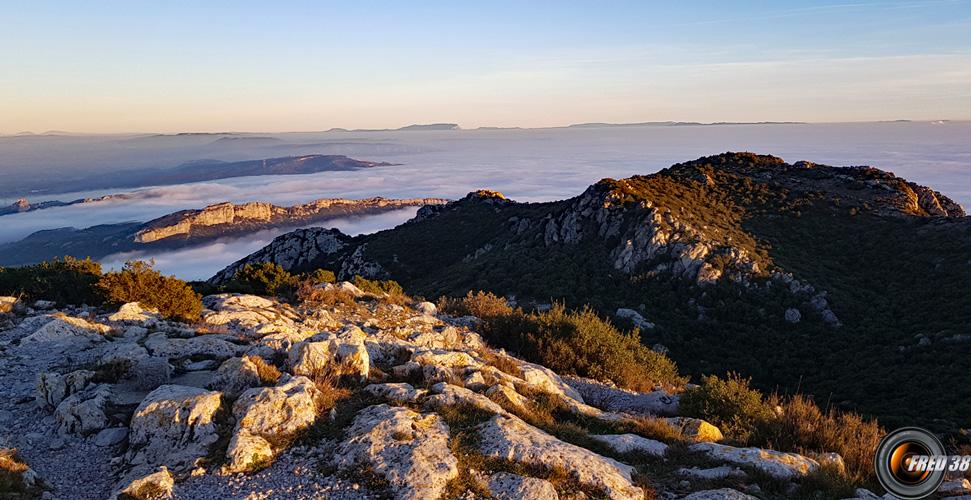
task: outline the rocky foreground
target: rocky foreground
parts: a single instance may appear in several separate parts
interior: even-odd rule
[[[346,298],[332,306],[292,306],[252,295],[221,294],[203,298],[206,309],[197,325],[168,321],[132,302],[111,313],[84,307],[54,309],[51,303],[22,304],[11,298],[0,299],[0,356],[0,448],[16,449],[24,497],[95,499],[119,497],[152,498],[512,498],[719,499],[784,498],[804,487],[823,468],[842,466],[836,454],[809,456],[721,444],[722,432],[707,422],[678,416],[678,395],[665,392],[634,393],[592,380],[565,377],[487,346],[475,331],[476,317],[453,318],[439,313],[431,302],[403,302],[364,293],[349,283],[326,285],[325,292]],[[856,491],[859,498],[877,498],[865,489]]]

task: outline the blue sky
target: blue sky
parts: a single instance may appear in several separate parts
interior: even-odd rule
[[[140,2],[118,2],[1,2],[0,133],[57,129],[83,132],[247,130],[262,131],[319,130],[334,127],[394,127],[417,122],[449,121],[466,126],[548,126],[591,121],[753,121],[768,120],[847,121],[902,119],[971,119],[971,0],[804,2],[566,2],[529,1],[361,2]]]

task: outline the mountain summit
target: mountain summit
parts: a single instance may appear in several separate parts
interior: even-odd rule
[[[396,278],[411,292],[431,297],[484,289],[512,298],[520,305],[545,307],[552,300],[572,306],[588,305],[640,328],[643,343],[663,346],[681,366],[695,374],[740,371],[768,390],[811,392],[843,407],[879,415],[886,422],[921,419],[913,405],[901,404],[918,395],[944,419],[927,425],[950,426],[965,418],[971,408],[969,384],[955,384],[946,391],[927,391],[921,380],[901,378],[893,367],[916,363],[965,381],[968,376],[954,365],[971,351],[963,311],[971,310],[971,266],[971,226],[962,207],[941,193],[872,167],[834,167],[802,161],[790,164],[777,157],[744,153],[727,153],[678,164],[650,175],[599,181],[575,198],[547,203],[518,203],[492,191],[478,191],[447,205],[423,207],[414,220],[391,230],[351,238],[332,230],[309,229],[277,238],[271,245],[217,274],[211,281],[226,281],[246,262],[273,261],[294,272],[327,267],[342,277]],[[313,259],[293,259],[309,241],[319,250]]]

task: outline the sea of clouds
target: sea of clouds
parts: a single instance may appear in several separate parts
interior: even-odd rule
[[[83,169],[106,173],[127,163],[146,166],[145,155],[155,155],[169,164],[203,158],[231,160],[305,154],[344,154],[358,159],[391,162],[399,165],[343,172],[327,172],[310,175],[251,177],[199,183],[123,190],[129,198],[58,208],[0,217],[0,242],[14,241],[40,229],[148,220],[181,209],[200,208],[216,202],[269,201],[283,206],[328,197],[361,198],[376,196],[458,198],[477,188],[496,189],[519,201],[543,201],[572,197],[600,178],[652,173],[677,162],[726,151],[750,151],[780,156],[790,162],[805,160],[834,165],[874,165],[941,191],[968,207],[971,202],[971,122],[895,122],[891,123],[627,127],[407,132],[344,132],[275,134],[277,141],[239,149],[235,141],[213,144],[218,139],[190,137],[192,144],[179,144],[179,138],[165,137],[165,148],[158,147],[151,137],[140,137],[133,147],[130,138],[110,140],[100,136],[96,144],[74,137],[61,143],[49,137],[44,150],[33,151],[18,142],[19,169],[57,158],[58,168],[82,168],[69,162],[73,145],[80,144],[77,163],[90,162],[93,157],[111,158]],[[154,258],[161,269],[187,279],[206,278],[224,266],[263,246],[282,231],[266,231],[240,239],[221,241],[203,247],[149,255],[113,255],[103,261],[112,267],[129,258]],[[413,215],[414,208],[381,215],[339,220],[329,224],[351,234],[371,232],[399,225]],[[116,193],[117,190],[66,193],[33,198],[66,200]],[[4,155],[12,138],[0,138],[0,156]],[[117,142],[123,140],[130,145],[119,154]],[[36,137],[31,144],[46,144]],[[99,151],[111,148],[111,155]]]

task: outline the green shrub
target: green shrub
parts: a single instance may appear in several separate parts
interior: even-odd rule
[[[297,278],[277,264],[272,262],[264,262],[255,264],[246,264],[236,272],[231,283],[226,287],[240,292],[261,295],[287,295],[292,294],[297,285]]]
[[[29,300],[49,300],[64,304],[77,304],[100,305],[103,301],[103,297],[95,286],[102,274],[101,264],[90,259],[78,259],[67,256],[62,259],[56,259],[29,266],[14,268],[0,268],[0,294],[22,296]]]
[[[332,271],[324,269],[316,269],[316,270],[298,275],[299,280],[302,282],[308,282],[312,285],[317,285],[336,282],[336,276]]]
[[[679,386],[683,383],[676,366],[669,358],[642,345],[636,334],[618,331],[609,321],[601,319],[589,306],[577,311],[567,311],[563,304],[555,304],[549,311],[531,314],[529,318],[529,331],[525,337],[538,362],[558,372],[575,374],[600,380],[611,380],[619,386],[640,391],[651,391],[656,384]]]
[[[713,375],[703,377],[701,386],[683,392],[680,401],[680,410],[682,414],[707,420],[719,427],[728,438],[741,443],[747,443],[757,430],[776,416],[771,407],[764,399],[762,394],[749,386],[750,380],[730,372],[725,380]]]
[[[481,291],[474,293],[470,290],[465,296],[459,299],[444,297],[439,298],[437,305],[439,309],[448,314],[455,316],[474,316],[481,319],[490,319],[509,315],[513,313],[513,309],[505,298],[496,295],[489,292]]]
[[[122,271],[106,273],[100,280],[97,285],[109,303],[117,305],[129,302],[137,302],[146,307],[156,308],[164,317],[186,321],[194,321],[198,319],[201,311],[201,296],[194,291],[185,282],[170,276],[164,276],[152,268],[152,264],[139,261],[126,262]]]
[[[364,292],[378,295],[387,294],[393,296],[399,296],[404,295],[404,291],[400,284],[393,280],[372,280],[364,278],[356,274],[351,282],[357,287]]]

